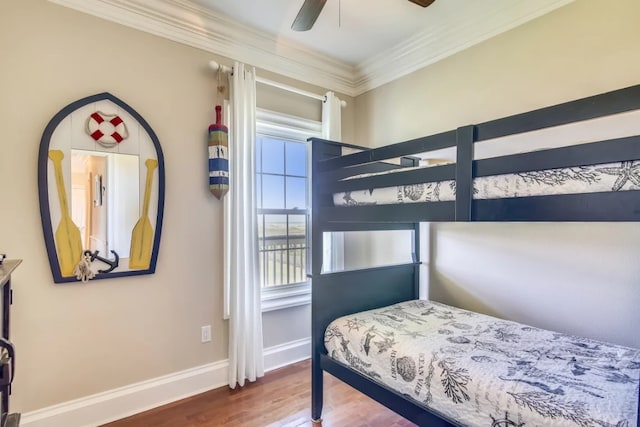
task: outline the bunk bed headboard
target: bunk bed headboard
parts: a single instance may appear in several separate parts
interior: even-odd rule
[[[312,316],[313,320],[312,333],[312,345],[314,349],[324,348],[323,340],[324,331],[330,322],[341,316],[415,298],[419,296],[419,224],[406,222],[357,224],[325,223],[315,210],[315,206],[326,206],[332,202],[328,193],[314,190],[312,204],[312,224]],[[413,263],[373,268],[367,270],[328,272],[323,273],[323,232],[354,231],[359,229],[404,230],[413,230],[412,252]],[[314,189],[323,187],[325,175],[320,173],[319,169],[314,169],[319,159],[329,159],[339,157],[344,148],[352,150],[364,150],[361,147],[313,138],[312,155],[314,162],[312,169],[312,185]],[[374,162],[363,165],[350,172],[339,172],[333,177],[347,176],[353,173],[365,173],[417,166],[419,159],[412,157],[402,157],[396,163],[384,162]],[[390,288],[389,283],[394,283]]]

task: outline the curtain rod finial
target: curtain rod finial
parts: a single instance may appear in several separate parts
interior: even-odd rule
[[[209,61],[209,66],[212,70],[217,71],[227,72],[231,71],[231,68],[228,67],[218,63],[218,62],[214,60],[210,60],[212,61]]]

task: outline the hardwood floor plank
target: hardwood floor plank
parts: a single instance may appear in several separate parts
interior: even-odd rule
[[[324,374],[324,392],[325,398],[322,423],[313,423],[310,418],[310,394],[311,386],[310,359],[268,373],[262,378],[255,382],[233,390],[223,387],[107,424],[102,427],[216,427],[221,426],[238,427],[410,427],[415,425],[328,374]]]

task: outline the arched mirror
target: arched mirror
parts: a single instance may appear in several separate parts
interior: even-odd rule
[[[109,93],[102,93],[78,100],[68,105],[55,115],[46,127],[41,140],[38,163],[38,179],[41,217],[50,266],[56,283],[73,282],[154,273],[158,254],[162,225],[164,201],[164,162],[159,140],[149,125],[133,108]]]

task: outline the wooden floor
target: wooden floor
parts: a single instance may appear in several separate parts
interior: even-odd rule
[[[178,427],[248,426],[257,427],[402,427],[416,426],[325,372],[324,390],[325,398],[322,423],[312,423],[310,419],[310,361],[306,360],[268,373],[263,378],[240,389],[232,390],[227,387],[217,389],[105,425],[111,427],[165,426]]]

